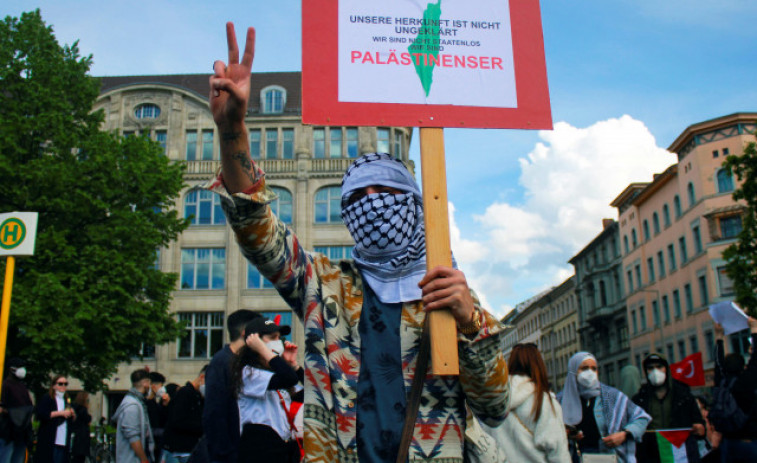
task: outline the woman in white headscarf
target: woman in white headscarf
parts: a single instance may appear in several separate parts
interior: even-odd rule
[[[635,442],[640,442],[651,418],[639,407],[629,400],[626,395],[614,388],[599,382],[597,362],[594,356],[587,352],[578,352],[571,357],[568,364],[568,373],[563,390],[558,397],[563,409],[563,419],[571,439],[575,441],[579,452],[589,454],[593,453],[616,454],[620,462],[635,463]]]

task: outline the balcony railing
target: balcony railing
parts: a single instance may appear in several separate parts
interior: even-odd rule
[[[318,173],[329,172],[344,172],[355,159],[349,158],[334,158],[332,159],[315,159],[309,160],[309,171]],[[263,171],[271,174],[296,173],[298,160],[293,159],[257,159],[256,161]],[[193,160],[191,161],[184,161],[187,175],[213,175],[220,165],[220,160]]]

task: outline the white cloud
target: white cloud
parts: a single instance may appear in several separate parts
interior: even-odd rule
[[[598,122],[587,128],[576,128],[565,122],[555,124],[554,131],[540,131],[541,140],[526,157],[519,160],[521,170],[520,183],[525,190],[524,204],[512,204],[500,201],[491,203],[483,214],[473,216],[462,230],[477,239],[464,238],[453,219],[452,242],[456,257],[471,286],[487,300],[495,313],[502,315],[518,302],[563,281],[574,273],[567,260],[583,247],[601,231],[601,218],[617,218],[617,210],[608,205],[629,183],[651,181],[653,173],[662,171],[677,160],[673,154],[656,145],[654,138],[643,123],[627,115]]]

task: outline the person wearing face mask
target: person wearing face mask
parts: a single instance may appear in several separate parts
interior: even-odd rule
[[[296,430],[289,416],[294,388],[303,378],[303,369],[297,365],[296,356],[297,346],[289,342],[284,343],[280,336],[289,334],[292,329],[288,326],[279,326],[274,321],[262,317],[249,322],[245,328],[245,344],[232,363],[232,385],[238,399],[241,435],[237,462],[253,463],[258,462],[281,463],[292,463],[300,460],[300,449],[295,438]]]
[[[146,398],[150,385],[149,371],[143,369],[133,371],[130,378],[132,385],[111,419],[117,422],[116,441],[116,462],[121,463],[154,463],[154,440],[151,429],[146,404]]]
[[[25,362],[16,356],[7,360],[6,365],[7,370],[2,388],[2,398],[0,406],[0,463],[23,463],[27,449],[33,440],[32,420],[33,410],[33,404],[31,395],[24,382],[26,375]]]
[[[647,380],[636,395],[632,398],[633,402],[643,408],[653,419],[647,429],[652,430],[678,428],[691,428],[693,436],[701,437],[705,435],[705,423],[698,406],[690,390],[689,386],[672,378],[668,362],[665,357],[656,353],[647,356],[643,362],[643,367]],[[654,433],[646,433],[637,451],[637,456],[640,461],[655,463],[660,461],[657,439]],[[688,455],[698,455],[696,438],[690,438],[686,443]]]
[[[169,411],[163,438],[163,444],[162,461],[166,463],[186,463],[195,447],[203,434],[202,420],[204,400],[205,375],[208,365],[204,365],[194,380],[188,382],[176,392],[169,405]]]
[[[624,394],[618,390],[599,381],[596,358],[588,352],[578,352],[571,357],[568,364],[568,371],[563,391],[557,396],[563,408],[563,418],[569,437],[574,443],[571,449],[574,459],[580,454],[615,454],[620,462],[635,463],[636,442],[640,442],[650,420],[650,416],[634,403]]]
[[[251,71],[255,45],[255,29],[248,28],[244,53],[240,53],[233,24],[227,23],[228,63],[216,60],[210,83],[209,103],[220,138],[221,169],[204,187],[218,194],[225,214],[243,254],[275,288],[303,324],[306,347],[304,357],[306,394],[304,420],[305,458],[309,461],[379,463],[392,462],[408,448],[410,461],[457,463],[463,461],[467,406],[478,419],[493,428],[504,421],[509,388],[504,349],[505,326],[481,307],[463,272],[451,265],[427,269],[423,198],[413,175],[399,158],[386,153],[365,153],[348,167],[342,179],[341,196],[316,203],[317,214],[332,222],[341,217],[355,243],[351,260],[336,262],[319,253],[305,251],[295,233],[276,216],[269,204],[276,198],[263,171],[250,156],[249,134],[246,124],[251,93]],[[445,341],[457,347],[460,376],[415,375],[428,357],[420,355],[427,336],[423,334],[428,311],[446,310],[456,321],[457,333]],[[416,376],[419,380],[414,397],[419,397],[417,413],[407,397]],[[320,198],[325,189],[315,192],[312,187],[302,193]],[[318,186],[331,187],[325,178]]]
[[[72,425],[75,416],[70,400],[66,394],[68,383],[67,377],[63,375],[55,375],[52,380],[49,392],[41,397],[36,407],[36,417],[40,424],[37,436],[37,443],[34,461],[58,463],[63,463],[68,460],[68,451],[70,444]]]
[[[163,433],[168,414],[168,406],[169,397],[164,386],[166,379],[164,375],[156,371],[150,371],[150,380],[151,384],[146,397],[146,404],[151,427],[155,441],[155,460],[160,461],[161,457]]]

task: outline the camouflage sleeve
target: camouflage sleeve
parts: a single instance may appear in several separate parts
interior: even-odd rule
[[[504,326],[492,315],[480,307],[477,298],[474,293],[474,300],[482,318],[482,326],[478,334],[472,339],[458,333],[458,349],[460,361],[460,381],[469,407],[480,420],[489,426],[493,427],[499,425],[504,419],[509,398],[509,387],[507,366],[504,356]]]
[[[275,193],[266,186],[264,174],[256,164],[256,183],[249,190],[231,195],[225,188],[220,170],[215,178],[204,187],[220,195],[222,208],[235,234],[242,253],[275,287],[279,293],[301,319],[306,303],[306,286],[314,275],[313,266],[313,257],[302,249],[296,236],[272,211],[268,204],[277,198]]]

